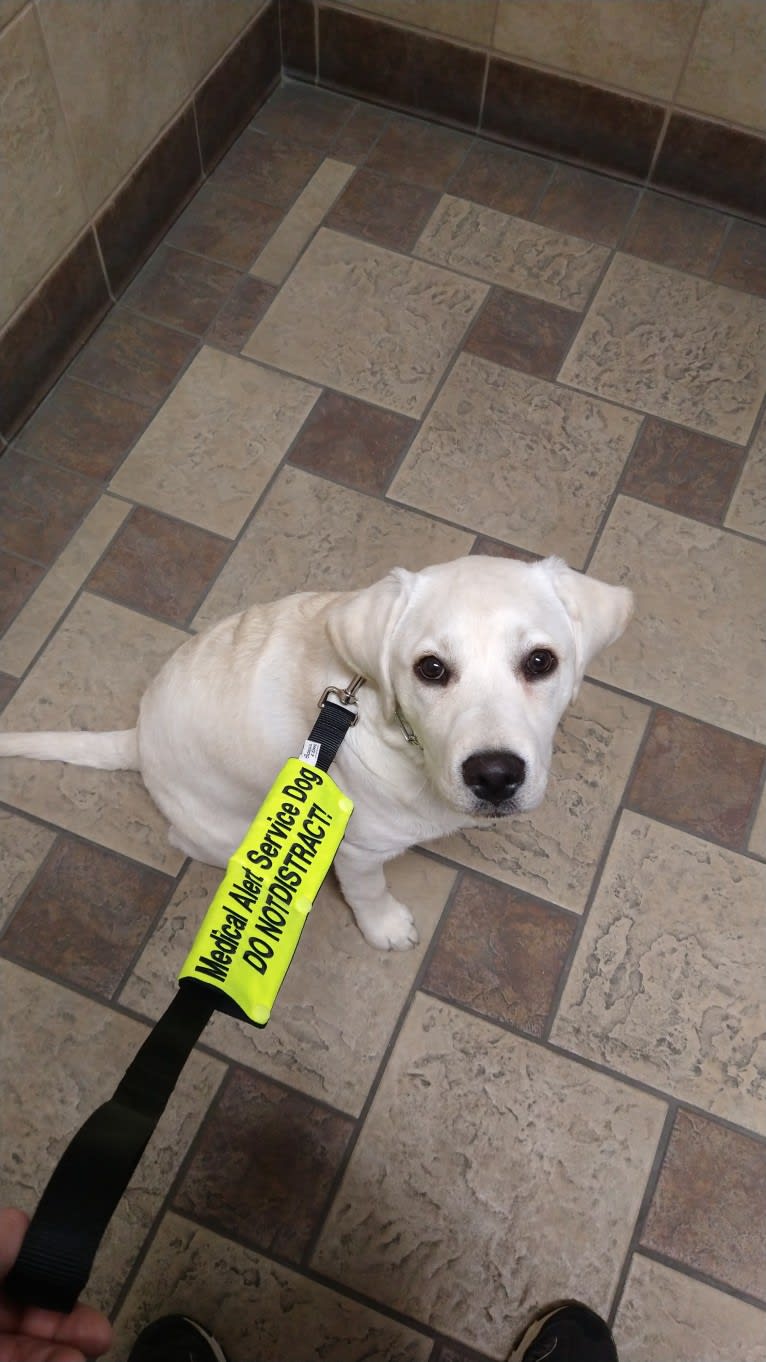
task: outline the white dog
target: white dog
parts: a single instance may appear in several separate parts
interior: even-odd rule
[[[383,864],[414,844],[538,806],[546,789],[555,729],[594,655],[622,635],[632,609],[631,592],[590,579],[553,557],[533,564],[476,556],[413,572],[397,568],[370,588],[348,593],[303,593],[232,616],[180,647],[143,695],[136,729],[107,733],[0,734],[0,753],[71,762],[101,769],[138,769],[152,798],[170,822],[171,844],[197,859],[222,867],[240,842],[285,758],[298,754],[316,716],[318,700],[327,685],[345,687],[357,673],[367,682],[358,693],[359,723],[348,732],[332,772],[338,784],[354,800],[355,810],[335,864],[341,888],[367,941],[381,949],[405,949],[418,941],[411,912],[387,892]]]

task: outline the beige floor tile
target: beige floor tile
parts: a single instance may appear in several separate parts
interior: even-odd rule
[[[753,1306],[639,1254],[634,1257],[617,1314],[614,1329],[621,1362],[762,1362],[766,1352],[766,1314]]]
[[[474,536],[301,471],[287,467],[281,471],[194,620],[198,629],[256,602],[265,602],[301,590],[350,590],[371,584],[396,565],[414,570],[469,553]]]
[[[757,1132],[766,1133],[766,1086],[763,1081],[762,1038],[766,1025],[766,1005],[761,986],[766,970],[766,941],[762,916],[766,901],[766,866],[630,812],[624,812],[566,985],[552,1033],[553,1042]]]
[[[394,893],[413,907],[422,943],[413,952],[375,952],[362,938],[332,878],[321,892],[267,1028],[262,1032],[223,1016],[216,1017],[206,1031],[206,1041],[222,1053],[354,1115],[359,1114],[454,881],[454,872],[412,852],[389,866],[386,872]],[[119,1001],[152,1018],[158,1017],[172,995],[175,981],[221,873],[195,863],[186,874],[123,990]]]
[[[311,1263],[329,1276],[495,1357],[504,1357],[522,1318],[536,1305],[570,1293],[606,1312],[662,1128],[665,1104],[439,1002],[419,994],[401,1032]]]
[[[563,721],[557,737],[548,793],[542,806],[533,814],[498,822],[493,828],[468,830],[434,844],[434,849],[458,862],[576,912],[583,909],[648,718],[648,709],[634,700],[616,695],[586,683]]]
[[[761,0],[709,0],[704,7],[700,24],[677,96],[678,103],[689,108],[766,132],[766,9]]]
[[[318,232],[241,353],[314,381],[413,417],[421,414],[487,291],[486,285],[325,228]]]
[[[105,1362],[122,1362],[141,1327],[166,1312],[185,1313],[204,1321],[232,1359],[277,1359],[281,1362],[307,1362],[307,1358],[344,1362],[427,1362],[432,1350],[431,1340],[329,1289],[172,1213],[165,1216],[117,1320],[115,1344]]]
[[[0,809],[0,928],[4,926],[18,901],[42,863],[55,839],[55,832],[7,810]]]
[[[254,277],[276,285],[281,285],[312,235],[355,170],[355,166],[328,157],[323,161],[274,234],[258,256],[249,272]]]
[[[231,354],[205,347],[196,358],[113,479],[111,488],[118,493],[219,534],[235,537],[319,395],[318,390],[292,377],[270,371]]]
[[[726,527],[766,540],[766,417],[764,417],[754,440],[741,477],[725,519]]]
[[[65,1146],[90,1113],[109,1097],[148,1032],[145,1026],[1,959],[0,978],[4,999],[15,999],[13,1027],[3,1027],[0,1061],[4,1099],[4,1132],[2,1168],[3,1202],[31,1212]],[[107,1230],[87,1292],[87,1299],[105,1309],[111,1308],[223,1076],[225,1067],[217,1060],[196,1052],[190,1059],[148,1149]]]
[[[110,730],[134,726],[142,691],[171,654],[188,637],[184,632],[85,593],[73,608],[3,712],[0,721],[2,731],[54,729]],[[174,875],[185,858],[166,843],[167,825],[151,801],[137,773],[92,770],[55,762],[40,762],[19,758],[3,758],[4,799],[7,803],[111,849]]]
[[[609,254],[607,248],[532,223],[454,196],[443,195],[413,251],[417,256],[490,282],[575,310],[585,306]]]
[[[466,353],[459,358],[390,487],[390,497],[465,524],[480,532],[542,554],[556,551],[579,569],[582,565],[638,431],[640,418],[633,413]],[[583,470],[582,449],[588,449],[587,476]]]
[[[764,670],[762,615],[762,585],[766,577],[766,551],[760,544],[626,497],[618,497],[589,569],[594,576],[631,586],[636,596],[636,614],[622,639],[592,663],[591,674],[627,690],[758,741],[766,741],[766,711],[753,700],[761,692]]]
[[[619,253],[610,265],[561,372],[561,381],[729,441],[745,443],[750,435],[766,386],[766,300]]]
[[[748,847],[753,854],[766,858],[766,791],[761,796],[758,812],[750,836]]]

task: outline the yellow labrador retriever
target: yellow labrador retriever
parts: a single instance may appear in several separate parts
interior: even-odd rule
[[[138,769],[152,798],[171,824],[170,842],[191,857],[222,867],[241,840],[283,760],[298,753],[316,715],[317,701],[327,685],[346,686],[357,673],[367,679],[359,694],[359,720],[343,744],[333,773],[356,807],[335,864],[341,888],[367,941],[380,949],[406,949],[418,940],[411,912],[387,891],[383,863],[416,843],[537,807],[545,793],[556,726],[576,692],[591,658],[621,635],[632,612],[632,593],[576,573],[557,557],[532,563],[475,556],[413,572],[397,568],[370,588],[348,593],[305,593],[243,611],[183,644],[144,693],[136,728],[112,733],[0,734],[0,754],[70,762],[100,769]]]

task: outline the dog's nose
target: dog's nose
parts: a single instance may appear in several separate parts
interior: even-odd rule
[[[524,760],[514,753],[500,750],[475,753],[464,761],[462,765],[463,778],[467,786],[482,800],[498,805],[511,798],[524,782],[526,768]]]

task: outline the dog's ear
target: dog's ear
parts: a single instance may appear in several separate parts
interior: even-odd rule
[[[382,579],[368,588],[344,595],[330,607],[327,617],[327,631],[332,644],[352,674],[362,675],[379,691],[382,707],[387,718],[393,717],[396,702],[390,672],[390,654],[393,635],[410,599],[416,575],[400,568],[395,568]]]
[[[558,596],[568,613],[573,630],[575,649],[575,679],[571,699],[575,698],[588,665],[597,654],[621,637],[633,612],[633,595],[627,588],[607,584],[571,569],[560,558],[546,558],[537,566],[548,574]]]

